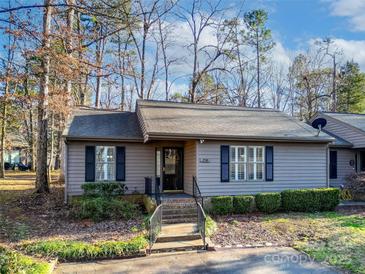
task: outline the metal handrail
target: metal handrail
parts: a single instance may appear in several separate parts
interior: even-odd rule
[[[161,200],[160,185],[160,179],[161,178],[157,177],[155,179],[155,194],[154,192],[155,196],[156,204],[159,205],[161,204]]]
[[[196,179],[196,176],[193,176],[193,196],[195,199],[196,203],[198,203],[198,199],[202,199],[201,200],[202,207],[204,205],[203,196],[202,197],[201,192]]]
[[[206,215],[201,204],[199,203],[197,203],[198,217],[198,230],[200,234],[203,241],[204,249],[206,249],[206,233],[205,229],[206,223]]]
[[[151,250],[153,245],[156,241],[157,237],[161,230],[162,222],[162,208],[163,204],[159,204],[161,205],[158,205],[153,213],[149,219],[149,252],[151,255]]]

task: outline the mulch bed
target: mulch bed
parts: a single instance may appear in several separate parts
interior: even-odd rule
[[[70,239],[91,242],[111,240],[126,240],[134,237],[141,233],[142,216],[136,219],[126,221],[122,220],[108,221],[97,223],[92,222],[91,220],[79,221],[74,220],[70,215],[70,208],[64,204],[64,192],[61,186],[53,185],[50,194],[42,195],[33,193],[33,191],[26,190],[19,193],[11,199],[7,199],[1,206],[0,211],[0,243],[15,243],[21,240],[58,239]],[[2,195],[8,195],[4,191]]]
[[[217,223],[218,227],[217,231],[211,238],[214,244],[222,246],[251,245],[265,245],[269,244],[283,246],[288,246],[290,242],[290,239],[276,235],[262,225],[261,221],[263,217],[259,215],[235,215],[229,216],[218,217],[215,219]]]

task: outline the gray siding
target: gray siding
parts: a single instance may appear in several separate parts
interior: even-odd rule
[[[192,191],[193,187],[192,178],[194,176],[196,176],[196,141],[190,141],[185,143],[184,150],[184,192],[189,194],[192,195]]]
[[[124,182],[128,188],[128,194],[137,191],[144,194],[144,177],[155,176],[155,150],[153,146],[147,144],[137,143],[87,143],[71,142],[67,145],[68,149],[68,160],[67,164],[68,168],[67,181],[68,185],[67,187],[69,196],[82,194],[81,186],[85,181],[85,145],[103,145],[124,146],[126,153],[126,181]]]
[[[323,114],[320,114],[316,116],[318,117],[322,117],[326,119],[327,120],[327,124],[325,128],[324,129],[330,133],[332,133],[345,140],[351,143],[352,143],[354,148],[365,147],[365,133],[360,130],[353,127],[342,122],[332,118]]]
[[[206,141],[202,144],[198,143],[198,159],[205,158],[208,162],[202,163],[198,160],[198,184],[204,196],[248,194],[262,192],[271,192],[281,191],[285,189],[327,187],[327,145],[323,144],[305,144],[273,143],[223,142]],[[262,181],[256,181],[232,182],[224,183],[220,182],[220,146],[224,144],[229,145],[273,145],[274,149],[274,181],[270,182]]]
[[[337,187],[345,183],[345,178],[349,175],[355,172],[355,168],[351,166],[350,166],[349,162],[352,160],[356,161],[355,160],[355,151],[348,149],[331,149],[332,152],[332,150],[337,151],[337,179],[330,179],[330,186],[334,186]]]

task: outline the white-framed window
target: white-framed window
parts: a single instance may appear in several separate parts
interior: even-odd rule
[[[264,179],[264,167],[265,163],[264,154],[264,146],[230,146],[230,181],[259,181]]]
[[[116,168],[116,150],[114,146],[96,146],[95,150],[96,156],[95,163],[96,167],[95,177],[96,181],[114,181],[116,172],[115,170]]]
[[[230,149],[230,180],[235,181],[239,181],[246,180],[246,169],[247,171],[246,160],[247,156],[246,155],[246,147],[244,146],[231,146]]]
[[[249,147],[248,148],[248,180],[263,180],[264,178],[264,147],[260,146],[251,146]]]

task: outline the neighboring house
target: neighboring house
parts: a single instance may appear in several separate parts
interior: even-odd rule
[[[29,152],[28,145],[25,140],[21,136],[13,134],[9,134],[7,137],[6,144],[6,148],[4,154],[4,162],[8,165],[12,165],[21,163],[26,164],[28,164],[29,160]]]
[[[105,181],[122,181],[128,186],[128,193],[145,193],[145,177],[160,178],[160,191],[193,194],[193,175],[195,177],[203,196],[232,195],[284,190],[289,189],[324,187],[328,185],[328,144],[335,140],[323,132],[317,135],[317,130],[277,110],[167,102],[144,100],[137,100],[136,112],[127,112],[98,110],[87,108],[75,109],[71,120],[64,133],[66,145],[65,154],[66,195],[70,196],[82,194],[81,186],[84,182]]]
[[[339,186],[344,183],[347,176],[355,172],[365,172],[365,115],[363,114],[342,113],[324,112],[319,112],[311,119],[312,121],[317,118],[322,118],[326,119],[327,123],[323,130],[324,131],[336,139],[330,146],[330,163],[329,167],[330,185],[333,186]]]

